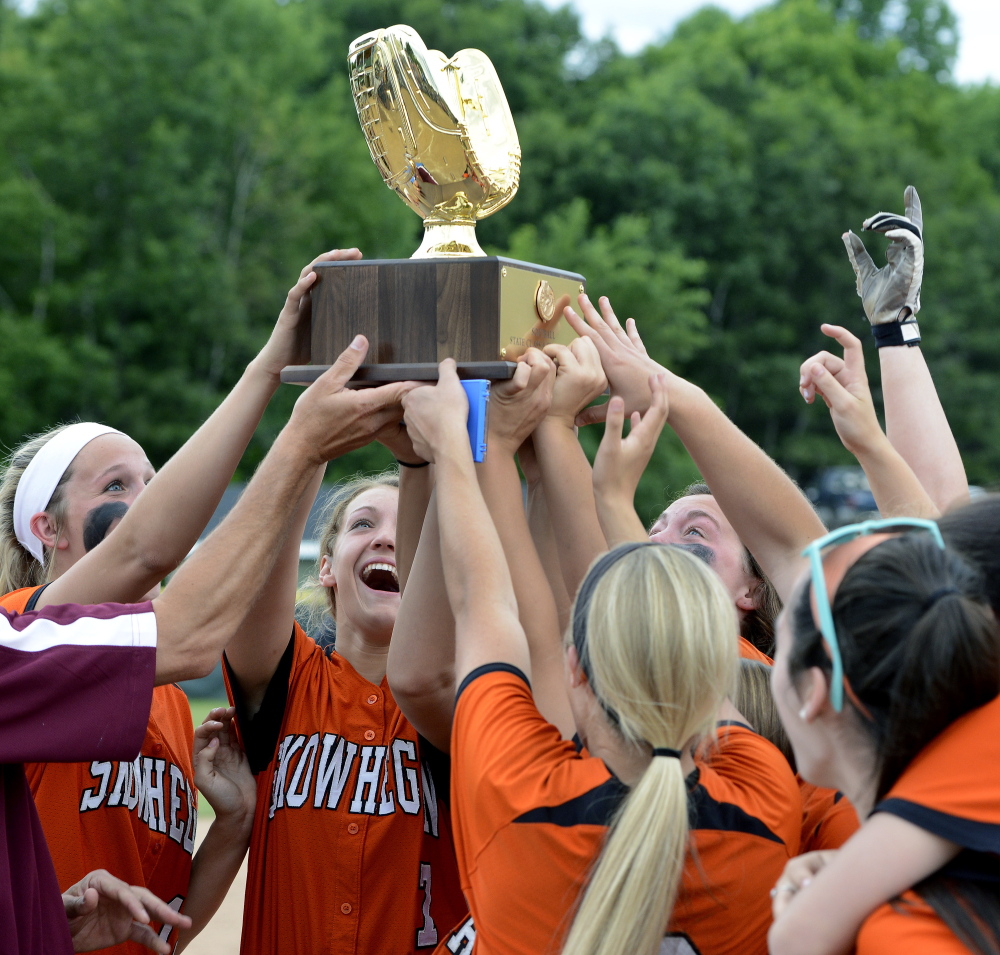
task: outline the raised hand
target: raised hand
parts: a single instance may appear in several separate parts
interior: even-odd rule
[[[633,411],[630,417],[630,434],[623,438],[625,406],[623,399],[616,396],[609,401],[605,432],[594,461],[594,484],[599,493],[614,488],[631,500],[652,454],[667,418],[668,407],[666,374],[661,373],[650,377],[648,385],[652,400],[644,415]]]
[[[458,377],[455,360],[449,358],[440,363],[437,385],[417,387],[407,393],[403,399],[404,419],[415,453],[424,460],[432,462],[451,455],[467,456],[471,464],[471,450],[468,437],[467,426],[469,408],[468,399]]]
[[[130,940],[165,955],[170,952],[170,947],[148,924],[152,919],[167,925],[189,928],[192,920],[177,912],[144,887],[129,885],[104,870],[94,870],[62,894],[64,905],[75,952],[85,952],[105,948]]]
[[[319,464],[370,443],[382,429],[402,419],[402,397],[419,385],[415,382],[396,382],[375,388],[345,389],[346,384],[367,355],[368,343],[364,336],[358,335],[327,372],[310,385],[296,403],[289,425],[295,432],[310,458]]]
[[[613,547],[625,540],[644,540],[647,534],[634,510],[634,495],[640,479],[650,459],[666,420],[668,411],[666,374],[661,372],[649,378],[650,404],[644,415],[633,411],[630,417],[630,434],[623,438],[625,403],[621,397],[613,396],[607,406],[606,429],[594,461],[593,482],[599,520],[609,546]]]
[[[633,319],[628,319],[623,329],[606,296],[599,299],[600,312],[594,308],[587,296],[581,295],[578,299],[583,319],[571,308],[566,308],[565,315],[572,328],[582,337],[587,337],[596,347],[613,396],[622,397],[627,413],[635,411],[644,412],[650,405],[649,377],[665,370],[648,356]],[[577,415],[576,422],[579,426],[604,420],[608,410],[605,404],[587,408]]]
[[[836,340],[844,349],[843,359],[823,350],[810,357],[801,365],[799,388],[804,400],[810,404],[814,402],[817,395],[826,403],[838,434],[845,447],[856,455],[863,454],[884,438],[874,407],[865,369],[862,345],[858,338],[842,327],[826,324],[820,326],[823,334]]]
[[[195,731],[193,758],[197,790],[206,798],[218,817],[229,816],[252,816],[256,801],[256,784],[245,753],[236,736],[233,725],[236,709],[223,707],[211,710],[204,721]]]
[[[558,344],[549,344],[542,351],[556,363],[556,374],[551,405],[548,411],[548,418],[558,420],[570,427],[574,427],[576,416],[592,401],[606,390],[608,383],[597,347],[589,337],[576,338],[569,346]]]
[[[363,256],[357,248],[343,250],[332,250],[319,256],[301,270],[298,282],[290,289],[271,335],[255,360],[265,371],[278,380],[283,366],[308,363],[310,351],[310,333],[311,298],[308,293],[318,278],[313,266],[322,262],[357,260]]]
[[[547,413],[551,404],[556,374],[555,364],[547,355],[535,348],[530,348],[520,359],[514,375],[510,380],[495,384],[491,390],[488,420],[488,446],[513,455]]]
[[[881,212],[865,220],[862,229],[884,233],[890,241],[886,254],[888,265],[880,270],[876,267],[859,237],[849,230],[842,237],[856,275],[857,291],[862,300],[867,318],[872,325],[902,321],[920,310],[920,292],[924,267],[922,234],[923,224],[920,200],[915,188],[909,185],[904,192],[905,215]]]

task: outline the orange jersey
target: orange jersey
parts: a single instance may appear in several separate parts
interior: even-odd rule
[[[1000,854],[1000,779],[995,771],[1000,762],[1000,696],[991,702],[959,718],[923,749],[909,765],[875,810],[889,812],[962,847],[976,852]]]
[[[181,908],[188,891],[197,819],[193,761],[193,729],[188,698],[178,686],[155,686],[150,717],[141,750],[132,762],[96,761],[88,763],[30,763],[24,767],[52,856],[61,890],[69,887],[93,869],[103,868],[129,884],[143,885],[177,910]],[[0,606],[11,611],[25,611],[40,588],[25,588],[0,597]],[[148,954],[149,948],[128,942],[103,951],[124,955]],[[163,937],[175,942],[177,932],[167,935],[165,927]]]
[[[856,812],[849,800],[836,790],[817,787],[798,779],[803,808],[803,821],[800,854],[812,851],[838,849],[861,827]]]
[[[773,666],[773,659],[768,656],[740,635],[738,639],[738,648],[739,656],[744,659],[753,660],[764,664],[768,666]]]
[[[452,731],[452,796],[459,867],[475,925],[457,922],[442,951],[465,952],[474,930],[476,955],[519,953],[535,955],[559,950],[578,896],[603,845],[608,825],[629,791],[600,760],[582,752],[539,715],[523,673],[507,664],[491,664],[472,672],[460,688]],[[801,801],[793,775],[779,750],[740,723],[720,730],[718,744],[688,777],[691,852],[685,864],[680,892],[666,931],[680,938],[678,951],[732,955],[766,951],[766,934],[771,921],[769,890],[799,847]]]
[[[899,899],[881,906],[866,919],[858,934],[855,951],[856,955],[884,955],[888,953],[905,953],[909,955],[969,955],[969,951],[927,903],[911,892],[907,892]]]
[[[468,911],[459,887],[448,808],[448,759],[423,741],[396,705],[386,681],[373,685],[335,652],[326,653],[297,626],[257,714],[249,721],[233,676],[227,665],[227,683],[236,705],[239,728],[257,778],[258,798],[251,841],[241,953],[247,955],[353,953],[396,955],[435,948],[443,934]]]

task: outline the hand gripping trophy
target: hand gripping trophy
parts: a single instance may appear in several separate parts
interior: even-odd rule
[[[392,380],[437,378],[437,363],[446,356],[457,359],[460,377],[500,379],[511,376],[516,358],[530,346],[570,341],[575,335],[561,317],[563,307],[585,289],[584,279],[577,274],[484,254],[475,236],[475,222],[504,207],[516,194],[520,173],[520,147],[509,107],[492,62],[479,50],[463,50],[450,58],[427,47],[412,28],[401,25],[367,34],[352,42],[349,52],[351,84],[359,119],[373,159],[386,184],[424,219],[424,241],[409,260],[365,260],[319,264],[312,296],[312,365],[285,369],[284,381],[313,380],[360,331],[370,340],[369,362],[354,376],[357,385]]]

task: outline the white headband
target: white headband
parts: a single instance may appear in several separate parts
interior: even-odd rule
[[[50,439],[35,455],[20,478],[15,494],[13,517],[15,534],[18,540],[40,563],[44,564],[44,548],[41,541],[32,533],[30,523],[33,516],[46,510],[58,484],[80,451],[93,439],[108,433],[122,433],[110,427],[92,422],[85,422],[69,426]]]

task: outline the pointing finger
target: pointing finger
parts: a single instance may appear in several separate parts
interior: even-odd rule
[[[835,339],[844,349],[844,364],[850,372],[856,373],[859,371],[864,372],[864,364],[863,347],[859,338],[844,327],[827,324],[822,324],[821,329],[823,334]],[[838,372],[826,365],[834,374]]]
[[[905,214],[908,219],[915,225],[920,232],[922,237],[923,226],[922,205],[918,194],[916,188],[909,184],[904,192]]]

